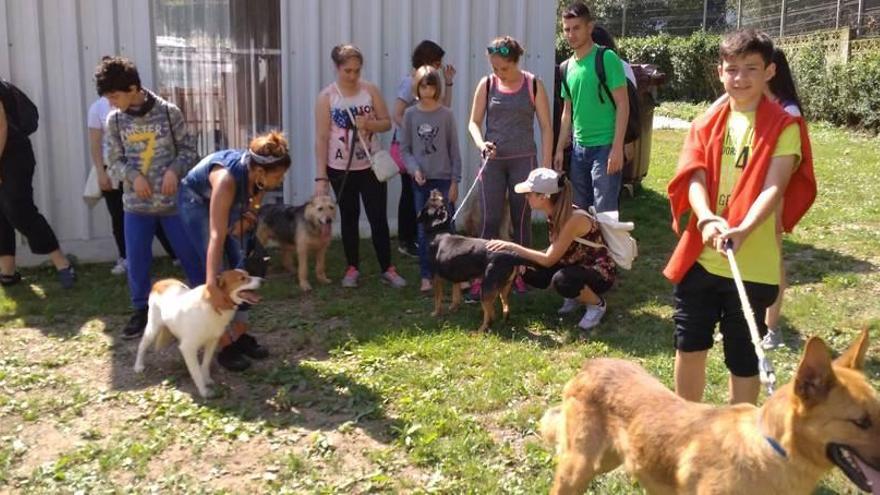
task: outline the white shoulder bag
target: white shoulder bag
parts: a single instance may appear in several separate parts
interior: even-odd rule
[[[334,82],[334,87],[343,101],[343,105],[349,117],[351,124],[357,133],[361,141],[364,150],[371,164],[371,168],[377,178],[381,182],[385,182],[396,176],[399,172],[399,168],[390,153],[386,150],[381,149],[372,154],[370,151],[370,143],[365,140],[355,125],[355,119],[348,105],[345,104],[345,98],[337,86]]]
[[[87,177],[83,193],[83,200],[90,206],[94,206],[102,197],[102,193],[98,181],[97,173],[95,167],[90,164],[88,177]]]
[[[617,266],[626,270],[630,270],[635,259],[638,255],[637,241],[629,234],[634,228],[634,222],[619,222],[617,211],[597,213],[592,205],[589,209],[589,215],[598,225],[602,235],[604,245],[591,242],[581,238],[575,238],[576,242],[595,248],[606,247],[611,257]]]

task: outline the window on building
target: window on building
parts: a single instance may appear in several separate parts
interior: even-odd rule
[[[157,68],[157,91],[161,96],[178,105],[184,113],[190,130],[197,137],[198,151],[203,155],[220,149],[244,147],[252,136],[270,129],[282,128],[280,0],[152,0]]]

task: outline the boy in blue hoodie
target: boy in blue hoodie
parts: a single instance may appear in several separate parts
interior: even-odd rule
[[[124,231],[128,265],[127,277],[134,313],[123,331],[123,338],[131,339],[140,337],[144,330],[147,318],[147,305],[151,284],[152,240],[160,223],[190,282],[201,280],[199,259],[185,231],[177,211],[177,191],[179,182],[198,157],[194,141],[186,130],[182,113],[177,107],[142,87],[137,69],[131,61],[120,57],[112,57],[102,62],[95,75],[97,93],[107,98],[114,108],[108,116],[103,146],[104,161],[112,178],[123,181]]]

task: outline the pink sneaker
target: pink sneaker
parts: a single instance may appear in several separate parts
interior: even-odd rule
[[[394,266],[390,266],[381,276],[380,280],[394,288],[402,288],[407,285],[406,281],[398,274]]]
[[[480,302],[481,298],[481,279],[475,279],[471,284],[469,292],[464,296],[464,303],[475,303]]]
[[[358,287],[359,272],[357,268],[353,266],[349,266],[346,271],[344,276],[341,282],[342,287],[347,288],[354,288]]]

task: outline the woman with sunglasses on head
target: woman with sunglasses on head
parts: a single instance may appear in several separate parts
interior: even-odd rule
[[[506,196],[508,201],[515,242],[526,247],[531,244],[531,210],[523,196],[515,194],[513,189],[516,184],[525,180],[531,170],[538,166],[551,167],[553,140],[549,101],[543,82],[530,73],[520,69],[519,61],[525,51],[518,41],[510,36],[495,38],[487,48],[487,55],[493,72],[481,79],[475,90],[468,131],[486,163],[480,178],[479,193],[481,212],[480,237],[486,239],[498,238]],[[535,146],[533,123],[536,115],[541,132],[541,148]],[[479,294],[481,284],[473,283],[471,289],[471,298]],[[517,292],[525,292],[525,285],[519,276],[516,280]]]
[[[364,59],[361,51],[355,46],[345,44],[334,47],[331,52],[331,58],[336,68],[336,80],[319,93],[315,110],[316,134],[315,148],[316,160],[315,195],[328,195],[329,185],[333,187],[341,216],[341,230],[344,251],[348,266],[342,280],[342,287],[353,288],[359,285],[359,230],[360,204],[362,200],[370,226],[372,241],[382,273],[379,280],[395,288],[405,287],[406,282],[397,272],[391,261],[390,235],[387,214],[387,184],[379,181],[372,170],[367,151],[371,153],[379,150],[378,133],[391,129],[391,120],[384,100],[377,86],[360,78]]]

